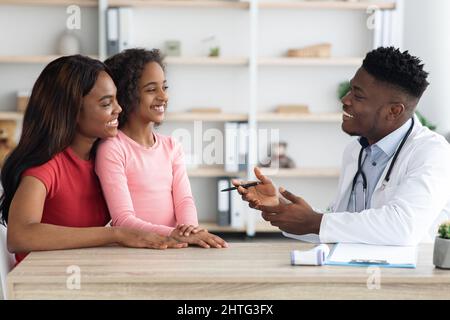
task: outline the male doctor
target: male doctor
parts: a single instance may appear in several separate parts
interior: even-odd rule
[[[297,235],[318,235],[320,242],[329,243],[343,242],[388,245],[415,245],[421,241],[430,241],[436,232],[436,225],[442,212],[448,212],[450,196],[450,146],[443,137],[423,126],[414,114],[415,108],[429,83],[421,61],[407,52],[401,52],[397,49],[381,47],[368,53],[359,69],[351,81],[351,90],[343,99],[343,131],[352,136],[360,136],[347,146],[344,152],[337,196],[328,213],[317,212],[303,199],[282,188],[278,189],[283,197],[279,197],[276,186],[255,167],[255,174],[262,184],[246,189],[239,186],[238,191],[251,207],[262,211],[263,218],[283,231],[286,236],[301,238]],[[234,180],[233,185],[238,186],[243,182]],[[444,101],[442,107],[447,108]]]

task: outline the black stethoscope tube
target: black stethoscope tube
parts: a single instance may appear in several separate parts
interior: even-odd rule
[[[411,118],[412,122],[408,130],[395,153],[392,161],[389,167],[386,175],[384,179],[385,183],[389,182],[391,173],[399,154],[403,147],[407,139],[412,131],[414,124],[414,118]],[[364,195],[365,195],[367,187],[367,179],[365,174],[362,168],[362,155],[365,148],[366,147],[362,147],[359,153],[358,162],[358,169],[353,179],[351,193],[353,196],[355,186],[357,182],[358,177],[361,173],[361,175],[363,182],[363,189]],[[364,201],[365,203],[365,198]]]

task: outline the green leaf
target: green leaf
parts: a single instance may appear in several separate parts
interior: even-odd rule
[[[415,112],[420,121],[422,125],[429,128],[429,129],[434,131],[436,129],[436,125],[433,124],[428,121],[425,116],[424,116],[418,111]]]
[[[439,228],[438,232],[440,237],[446,239],[450,239],[450,221],[444,223],[442,223]]]
[[[348,92],[349,92],[351,87],[350,82],[351,81],[343,81],[345,82],[341,82],[338,87],[338,97],[340,101]]]

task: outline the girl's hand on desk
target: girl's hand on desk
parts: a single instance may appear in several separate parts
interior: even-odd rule
[[[199,226],[189,225],[184,224],[180,224],[176,226],[176,230],[180,231],[179,232],[179,236],[183,236],[183,235],[187,237],[192,233],[195,234],[201,231],[207,231],[206,229]]]
[[[171,234],[171,237],[181,242],[185,242],[189,244],[193,244],[205,248],[227,248],[228,244],[221,238],[206,231],[202,231],[195,234],[191,234],[191,235],[187,237],[183,236],[179,236],[179,232],[176,228]]]
[[[171,237],[167,237],[156,234],[156,233],[144,231],[125,228],[120,228],[114,227],[116,237],[119,244],[126,247],[139,248],[163,249],[172,248],[182,248],[187,247],[187,243],[180,242],[175,239]]]

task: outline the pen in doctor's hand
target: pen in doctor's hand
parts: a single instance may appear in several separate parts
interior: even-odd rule
[[[247,188],[255,186],[261,183],[262,182],[251,182],[253,183],[244,184],[240,185],[240,187]],[[239,188],[237,187],[231,187],[229,188],[227,188],[220,191],[222,192],[236,190]]]

